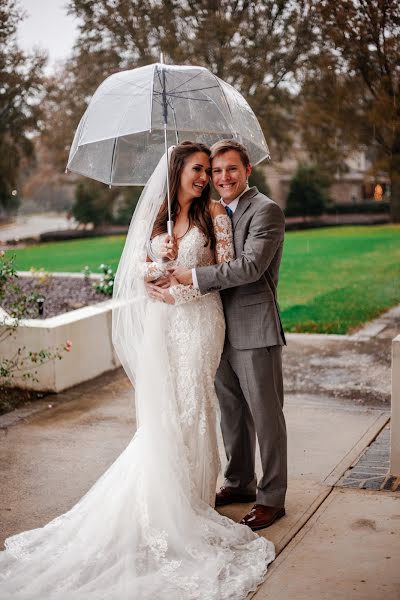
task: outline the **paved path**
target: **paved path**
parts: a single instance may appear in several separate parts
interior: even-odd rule
[[[17,215],[12,222],[6,223],[0,223],[0,242],[4,243],[9,240],[19,239],[29,237],[33,237],[45,232],[71,228],[71,224],[66,217],[65,213],[52,213],[48,213],[29,215]]]
[[[254,596],[254,600],[374,600],[382,599],[395,600],[400,599],[400,546],[399,542],[400,494],[366,492],[334,489],[324,502],[278,557],[272,566],[265,582]]]
[[[264,583],[252,596],[257,600],[376,600],[382,596],[392,600],[400,598],[400,492],[368,490],[343,486],[343,475],[358,463],[365,451],[386,427],[390,416],[387,399],[390,339],[399,315],[395,314],[374,337],[334,339],[323,336],[291,336],[285,353],[287,369],[287,392],[285,408],[288,429],[289,481],[286,517],[261,533],[274,541],[278,554]],[[135,432],[134,401],[131,386],[121,369],[55,396],[48,396],[41,402],[0,417],[0,458],[3,472],[0,495],[1,541],[10,534],[42,525],[73,505],[120,453]],[[360,384],[349,398],[347,393],[335,393],[334,380],[341,382],[336,370],[345,369],[351,356],[350,372]],[[223,508],[223,513],[238,520],[247,512],[248,504]],[[320,377],[312,393],[312,379],[301,382],[300,375],[308,365]],[[304,362],[296,373],[294,366],[300,359]],[[385,392],[374,398],[374,390]],[[357,356],[376,357],[368,361]],[[363,390],[369,393],[363,401]],[[372,345],[377,353],[367,349]]]

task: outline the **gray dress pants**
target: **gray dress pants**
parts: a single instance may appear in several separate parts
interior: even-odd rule
[[[225,472],[225,486],[235,488],[238,493],[252,493],[257,490],[256,503],[280,508],[284,506],[287,483],[287,441],[285,420],[283,412],[282,347],[278,346],[244,350],[236,350],[226,338],[220,365],[217,372],[215,385],[221,411],[221,428],[228,462]],[[262,469],[262,475],[257,485],[255,466],[256,435],[259,443]]]

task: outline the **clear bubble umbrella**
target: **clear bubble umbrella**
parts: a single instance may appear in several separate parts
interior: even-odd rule
[[[201,142],[210,145],[221,139],[234,139],[240,142],[247,148],[253,166],[269,157],[269,150],[257,118],[247,102],[239,92],[203,67],[155,64],[113,74],[104,81],[95,92],[79,124],[71,148],[66,169],[113,186],[145,185],[159,160],[169,146],[187,140]]]

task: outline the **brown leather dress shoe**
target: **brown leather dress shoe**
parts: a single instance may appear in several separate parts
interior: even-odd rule
[[[274,523],[277,520],[285,515],[285,507],[271,507],[259,504],[255,504],[251,510],[239,523],[249,526],[254,531],[268,527]]]
[[[215,506],[222,506],[227,505],[233,503],[241,503],[254,502],[256,498],[256,494],[243,493],[237,492],[235,488],[229,487],[221,487],[219,491],[216,493],[216,497]]]

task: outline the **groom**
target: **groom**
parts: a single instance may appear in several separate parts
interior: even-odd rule
[[[211,152],[212,181],[232,221],[236,259],[226,263],[189,270],[179,266],[173,273],[180,283],[192,284],[204,293],[216,290],[221,291],[227,328],[225,344],[215,383],[221,411],[221,426],[228,463],[225,472],[225,483],[216,496],[216,506],[255,501],[255,505],[241,522],[256,530],[267,527],[285,514],[284,506],[287,483],[287,445],[285,421],[283,412],[282,347],[286,342],[280,318],[276,294],[284,237],[284,216],[278,205],[258,191],[256,187],[249,188],[247,180],[252,170],[246,147],[233,140],[224,140],[212,145]],[[255,470],[256,434],[259,442],[262,470],[262,475],[257,485]]]

